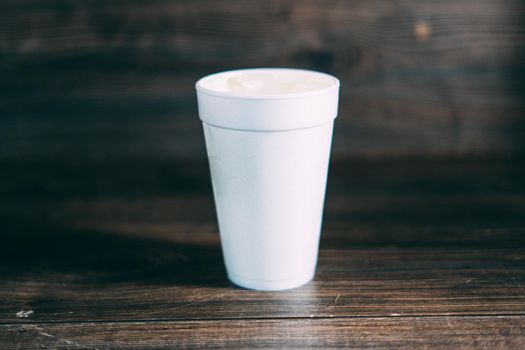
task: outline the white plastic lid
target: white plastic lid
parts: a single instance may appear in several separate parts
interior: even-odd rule
[[[314,71],[284,68],[258,68],[229,71],[213,74],[200,79],[196,84],[197,96],[200,119],[204,122],[215,126],[232,129],[270,131],[299,129],[323,124],[336,118],[337,114],[339,87],[338,79],[330,75]],[[292,81],[296,78],[308,82],[296,89],[291,87],[288,91],[282,89],[277,93],[272,93],[272,89],[253,89],[252,92],[249,86],[244,92],[228,88],[225,84],[229,79],[241,76],[244,74],[267,74],[278,77],[283,76]]]

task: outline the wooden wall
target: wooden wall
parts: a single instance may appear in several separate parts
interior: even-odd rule
[[[399,0],[283,1],[68,0],[1,0],[0,5],[0,157],[11,159],[70,159],[84,160],[155,157],[166,158],[201,158],[205,156],[203,138],[196,110],[194,82],[205,74],[226,69],[261,66],[280,66],[310,68],[336,74],[342,81],[340,113],[334,139],[334,153],[337,157],[370,156],[435,156],[504,155],[520,153],[525,149],[525,1],[517,0],[445,0],[421,1]]]

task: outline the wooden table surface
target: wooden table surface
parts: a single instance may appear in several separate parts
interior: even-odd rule
[[[151,159],[145,161],[91,162],[82,159],[65,162],[0,160],[0,217],[1,221],[0,270],[0,349],[33,348],[71,348],[75,349],[191,347],[402,348],[451,348],[525,349],[525,167],[522,159],[404,159],[381,161],[336,159],[331,168],[318,270],[314,281],[298,289],[279,292],[257,292],[238,288],[227,282],[222,260],[207,166],[204,161],[178,161]]]

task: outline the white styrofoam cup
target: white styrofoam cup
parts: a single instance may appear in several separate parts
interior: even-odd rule
[[[283,68],[256,69],[222,72],[202,78],[196,83],[199,113],[203,126],[210,167],[222,248],[228,276],[232,282],[242,287],[259,290],[279,290],[292,288],[305,284],[313,278],[316,267],[334,118],[337,116],[339,82],[335,77],[312,71],[300,71],[305,74],[320,75],[334,82],[327,87],[312,91],[270,95],[256,95],[217,91],[210,88],[208,81],[221,75],[227,76],[245,72],[262,72],[299,71]]]

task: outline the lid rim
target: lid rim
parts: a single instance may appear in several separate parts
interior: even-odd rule
[[[277,67],[270,67],[266,68],[250,68],[225,71],[204,76],[195,83],[195,88],[197,92],[206,95],[233,99],[246,100],[265,100],[288,99],[301,98],[330,91],[334,89],[339,89],[340,83],[337,78],[329,74],[312,70],[291,68]],[[276,94],[247,94],[232,92],[219,91],[207,88],[202,85],[207,80],[220,75],[245,72],[264,71],[270,71],[272,70],[277,71],[281,70],[286,71],[290,71],[303,72],[327,77],[333,80],[333,84],[329,86],[318,89],[306,91]]]

